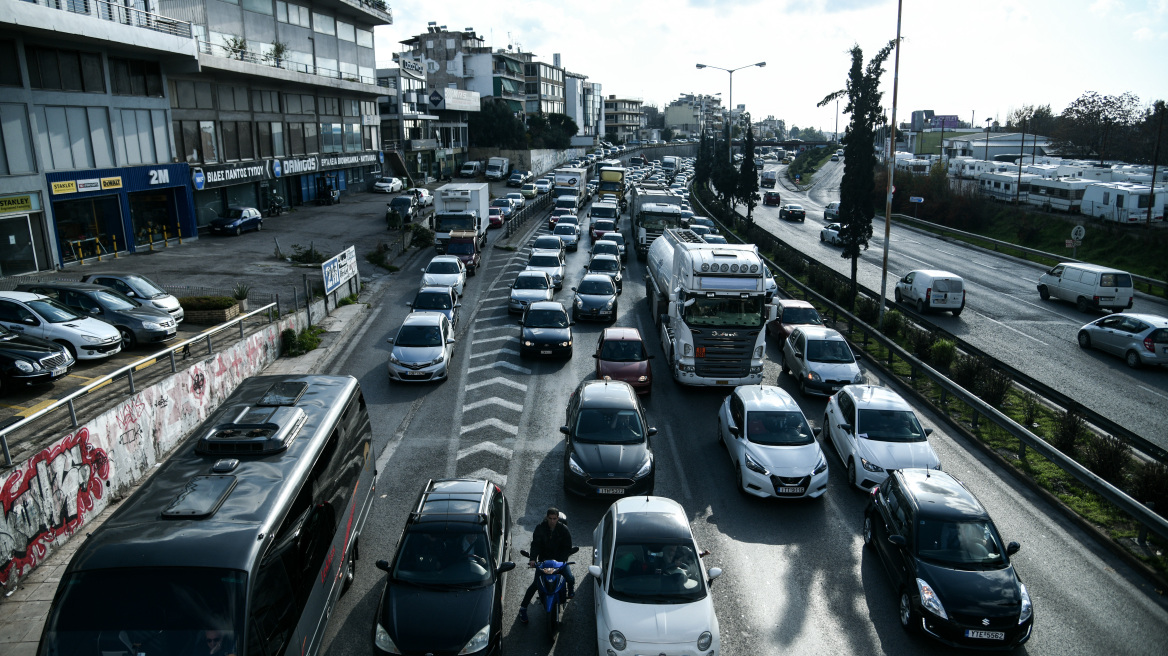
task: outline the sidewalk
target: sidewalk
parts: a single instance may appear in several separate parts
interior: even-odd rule
[[[84,525],[79,533],[58,547],[26,578],[8,596],[0,598],[0,656],[34,656],[51,602],[67,565],[87,535],[102,524],[120,505],[114,502],[104,511]],[[342,353],[348,337],[362,322],[368,313],[368,303],[376,300],[388,281],[380,281],[365,286],[359,302],[332,310],[328,316],[314,319],[313,323],[325,329],[320,347],[304,355],[294,358],[280,357],[264,370],[264,374],[299,374],[322,373]]]

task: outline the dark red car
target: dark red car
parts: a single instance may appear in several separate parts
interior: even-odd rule
[[[776,206],[780,205],[780,192],[768,191],[764,193],[763,200],[763,204],[766,206]]]
[[[504,224],[504,217],[501,208],[496,207],[492,207],[488,209],[489,214],[488,219],[489,220],[488,227],[491,228],[501,228]]]
[[[549,218],[548,227],[549,230],[553,230],[558,222],[560,216],[571,215],[572,211],[568,208],[554,208]]]
[[[595,242],[606,234],[616,230],[615,222],[609,219],[593,219],[591,223],[590,232],[591,241]]]
[[[650,360],[656,356],[648,354],[647,348],[638,329],[623,327],[613,327],[604,329],[598,342],[596,351],[593,356],[596,360],[596,378],[601,379],[606,377],[629,383],[639,396],[651,393],[652,379],[652,370]]]
[[[776,319],[767,324],[766,329],[769,337],[773,338],[780,349],[793,330],[800,325],[824,325],[814,306],[804,300],[774,298],[771,302],[777,307]]]

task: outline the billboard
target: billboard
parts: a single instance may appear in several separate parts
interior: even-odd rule
[[[931,120],[930,127],[936,129],[945,128],[947,129],[960,127],[960,122],[958,116],[954,115],[935,115]]]
[[[480,111],[480,96],[479,92],[448,88],[437,88],[427,92],[420,92],[427,102],[429,110]]]

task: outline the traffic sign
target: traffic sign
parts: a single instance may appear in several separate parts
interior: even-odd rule
[[[1066,241],[1065,239],[1065,247],[1067,248],[1071,248],[1075,246],[1075,240],[1071,239],[1067,239]]]
[[[1078,225],[1073,228],[1071,235],[1072,239],[1081,241],[1085,236],[1085,229],[1083,225]]]
[[[909,200],[910,203],[922,203],[924,202],[924,198],[922,197],[910,197]]]

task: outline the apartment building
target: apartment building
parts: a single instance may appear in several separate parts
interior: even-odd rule
[[[553,55],[553,63],[549,64],[534,59],[534,53],[522,53],[525,59],[524,68],[526,101],[525,110],[527,114],[565,114],[565,83],[564,70],[560,65],[560,54]]]
[[[695,137],[700,136],[702,124],[709,128],[714,120],[720,124],[720,117],[722,110],[720,97],[700,94],[682,94],[678,99],[671,102],[665,107],[664,116],[664,126],[674,131],[675,135],[682,137]]]
[[[643,102],[640,98],[620,98],[615,95],[609,95],[604,104],[605,135],[610,140],[618,140],[623,143],[628,141],[637,139],[638,130],[643,126],[643,115],[641,109]]]
[[[571,138],[571,145],[586,147],[595,145],[599,137],[604,135],[604,120],[602,84],[588,81],[588,76],[571,72],[565,70],[565,113],[575,121],[578,127],[578,133]]]
[[[451,174],[465,161],[468,146],[467,123],[470,112],[480,112],[480,98],[477,92],[462,90],[454,86],[438,87],[428,80],[427,66],[404,53],[394,54],[399,68],[377,70],[379,84],[390,93],[378,100],[382,128],[383,146],[393,165],[419,183],[429,178],[440,179]]]

